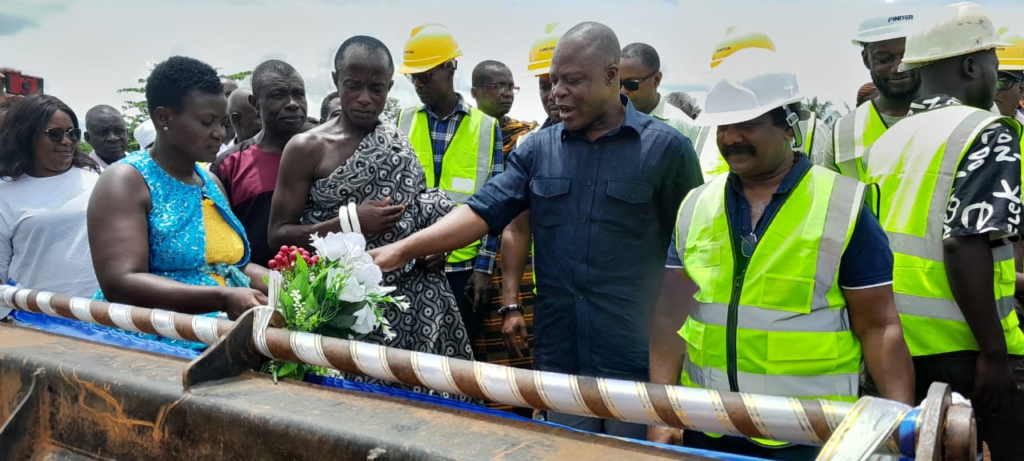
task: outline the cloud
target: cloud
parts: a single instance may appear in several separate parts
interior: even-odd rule
[[[30,18],[21,16],[17,16],[0,13],[0,36],[12,36],[17,34],[24,29],[32,27],[38,27],[39,25],[36,21]]]

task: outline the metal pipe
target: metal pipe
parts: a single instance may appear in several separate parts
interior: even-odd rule
[[[768,439],[813,446],[822,446],[853,408],[853,404],[823,400],[810,400],[729,392],[527,370],[409,351],[378,345],[268,327],[275,311],[268,307],[257,308],[252,342],[258,352],[266,357],[309,364],[415,386],[421,386],[505,404],[592,417],[608,418],[649,425],[660,425],[716,433]],[[176,338],[212,344],[232,326],[233,322],[166,311],[129,306],[9,287],[0,287],[0,299],[11,308]],[[895,432],[878,453],[900,455]],[[916,432],[919,428],[914,421],[909,421]]]

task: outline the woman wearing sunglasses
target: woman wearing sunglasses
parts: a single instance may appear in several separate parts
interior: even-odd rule
[[[0,128],[0,176],[6,179],[0,183],[0,283],[13,282],[28,288],[89,297],[97,290],[97,283],[92,263],[86,226],[86,211],[90,195],[98,178],[98,167],[78,148],[81,132],[76,114],[64,102],[53,96],[38,94],[20,99],[12,105]]]

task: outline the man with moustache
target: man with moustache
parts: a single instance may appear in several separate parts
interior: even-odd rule
[[[921,84],[920,78],[916,70],[901,72],[898,68],[903,57],[907,34],[914,22],[914,15],[910,12],[870,18],[860,23],[858,35],[852,42],[862,47],[861,57],[879,94],[874,98],[860,105],[853,111],[840,118],[834,125],[821,127],[821,132],[815,136],[812,152],[812,162],[855,179],[862,180],[864,152],[888,129],[906,116]]]
[[[863,203],[864,184],[813,165],[795,147],[800,96],[796,74],[772,66],[778,60],[767,50],[749,49],[738,52],[720,67],[716,81],[709,85],[705,110],[696,123],[715,128],[718,147],[729,166],[730,173],[716,177],[687,196],[679,212],[675,246],[682,260],[679,276],[698,288],[691,298],[660,304],[654,318],[650,349],[651,382],[732,392],[851,402],[857,401],[862,360],[877,381],[884,397],[909,404],[913,399],[912,364],[902,334],[892,291],[892,255],[881,226]],[[771,441],[687,431],[683,441],[686,446],[770,459],[813,460],[820,449]],[[651,426],[650,439],[662,443],[678,440],[678,430]]]
[[[281,154],[290,139],[302,131],[306,121],[307,106],[304,82],[300,74],[289,64],[278,60],[269,60],[256,67],[252,79],[253,88],[248,100],[261,120],[261,130],[253,139],[253,144],[229,155],[219,164],[211,169],[222,182],[232,210],[244,227],[251,246],[251,261],[264,265],[278,253],[268,245],[268,227],[271,203],[280,166]]]
[[[694,149],[678,131],[635,110],[627,98],[619,93],[619,41],[610,27],[587,21],[570,29],[557,44],[551,66],[552,91],[562,123],[535,133],[513,152],[506,170],[488,183],[462,206],[431,227],[397,243],[370,251],[376,262],[386,271],[402,268],[409,260],[460,247],[487,233],[498,234],[520,213],[530,208],[536,249],[537,291],[535,363],[538,370],[589,376],[646,381],[648,377],[648,328],[652,309],[659,292],[661,268],[681,198],[701,179]],[[645,438],[646,426],[549,412],[548,421],[590,431],[635,438]]]
[[[491,60],[480,62],[474,69],[472,75],[472,94],[477,103],[478,107],[481,111],[497,120],[501,132],[503,156],[507,156],[517,144],[518,138],[533,130],[538,125],[534,122],[527,122],[515,120],[508,116],[519,88],[515,83],[510,69],[503,63]]]
[[[99,105],[90,109],[85,115],[86,131],[83,139],[94,148],[89,157],[102,169],[103,169],[125,157],[128,138],[127,127],[120,112],[108,105]]]

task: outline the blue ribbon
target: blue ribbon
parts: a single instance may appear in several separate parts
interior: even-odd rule
[[[899,449],[902,455],[909,458],[915,457],[917,428],[921,411],[921,408],[915,408],[906,414],[900,423],[898,430],[898,439]]]

